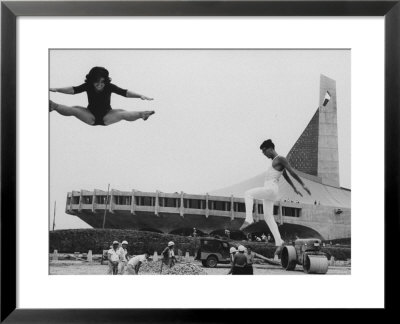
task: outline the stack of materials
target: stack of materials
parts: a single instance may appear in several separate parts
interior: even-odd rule
[[[206,272],[200,267],[193,263],[177,263],[171,268],[164,264],[161,267],[161,261],[152,261],[142,264],[139,271],[139,275],[155,275],[159,274],[166,275],[206,275]]]

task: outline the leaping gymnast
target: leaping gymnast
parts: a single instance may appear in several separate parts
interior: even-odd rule
[[[73,116],[85,123],[89,125],[100,125],[107,126],[124,120],[129,121],[133,121],[140,119],[147,120],[155,111],[128,111],[121,109],[112,109],[110,104],[111,94],[114,93],[129,98],[139,98],[142,100],[152,100],[154,99],[136,93],[126,89],[122,89],[111,83],[108,70],[103,67],[93,67],[87,75],[84,83],[76,87],[54,88],[48,89],[52,92],[58,92],[66,94],[77,94],[86,91],[88,98],[88,104],[87,108],[79,106],[68,106],[49,101],[49,111],[55,111],[64,116]]]

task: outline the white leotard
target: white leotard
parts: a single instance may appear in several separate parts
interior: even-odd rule
[[[264,219],[269,228],[272,233],[274,238],[277,245],[281,245],[283,241],[282,240],[279,231],[278,227],[275,221],[273,212],[274,210],[274,203],[278,198],[279,187],[278,183],[279,179],[283,172],[283,170],[279,171],[273,168],[272,163],[270,167],[267,171],[265,178],[264,187],[260,187],[251,189],[246,191],[245,194],[246,216],[245,221],[250,224],[254,222],[253,217],[253,211],[254,199],[262,200],[263,204],[263,209]],[[271,161],[273,162],[276,157]]]
[[[276,170],[272,165],[273,161],[279,156],[277,155],[272,161],[270,168],[267,170],[265,178],[264,185],[268,185],[272,183],[270,182],[278,183],[279,179],[283,172],[283,170],[281,171]]]

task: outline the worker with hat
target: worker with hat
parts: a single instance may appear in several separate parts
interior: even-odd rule
[[[130,275],[138,275],[139,270],[142,264],[148,261],[149,259],[150,254],[147,250],[144,254],[135,256],[130,259],[127,265],[127,273]]]
[[[169,241],[171,242],[168,242],[168,246],[164,249],[162,253],[163,257],[163,262],[170,267],[171,267],[175,264],[176,260],[174,252],[174,248],[175,244],[173,241]]]
[[[118,241],[114,241],[111,248],[109,249],[107,254],[108,256],[108,266],[109,264],[108,270],[108,274],[117,275],[118,273],[118,267],[120,260],[120,254],[119,243]]]
[[[228,273],[229,274],[227,275],[232,274],[232,270],[233,266],[234,255],[238,252],[236,248],[235,247],[231,247],[230,250],[230,261],[231,267]]]
[[[122,245],[120,248],[120,259],[118,269],[118,274],[122,275],[125,271],[128,261],[128,251],[127,249],[128,243],[125,239],[122,243]]]
[[[245,269],[247,274],[253,275],[254,274],[253,267],[255,254],[252,251],[251,247],[247,247],[247,252],[245,254],[247,258],[247,265]]]
[[[247,263],[247,258],[244,252],[245,252],[246,248],[242,245],[241,244],[238,248],[238,250],[239,252],[234,255],[233,263],[232,268],[232,274],[235,275],[239,275],[246,274],[245,267],[246,269]]]

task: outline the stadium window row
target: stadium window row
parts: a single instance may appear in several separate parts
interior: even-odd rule
[[[132,204],[132,196],[122,195],[114,195],[110,197],[112,201],[106,202],[108,196],[104,195],[97,195],[93,197],[92,195],[84,195],[80,196],[67,196],[67,203],[69,206],[72,198],[72,204],[77,205],[81,203],[84,204],[92,204],[94,197],[95,201],[95,204],[104,205],[111,202],[116,205],[129,206]],[[197,209],[202,210],[206,209],[207,203],[206,199],[191,199],[183,198],[184,208],[189,209]],[[208,209],[218,211],[231,211],[231,201],[222,201],[208,200]],[[181,207],[181,198],[176,198],[158,197],[158,204],[160,207],[179,208]],[[156,197],[152,196],[135,196],[135,204],[138,206],[148,206],[152,207],[156,206]],[[301,208],[286,207],[282,206],[282,215],[292,217],[301,217]],[[233,211],[246,213],[245,204],[240,202],[233,202]],[[257,211],[258,214],[263,214],[263,205],[258,203],[253,206],[253,212]],[[274,215],[279,215],[279,206],[274,206]]]

